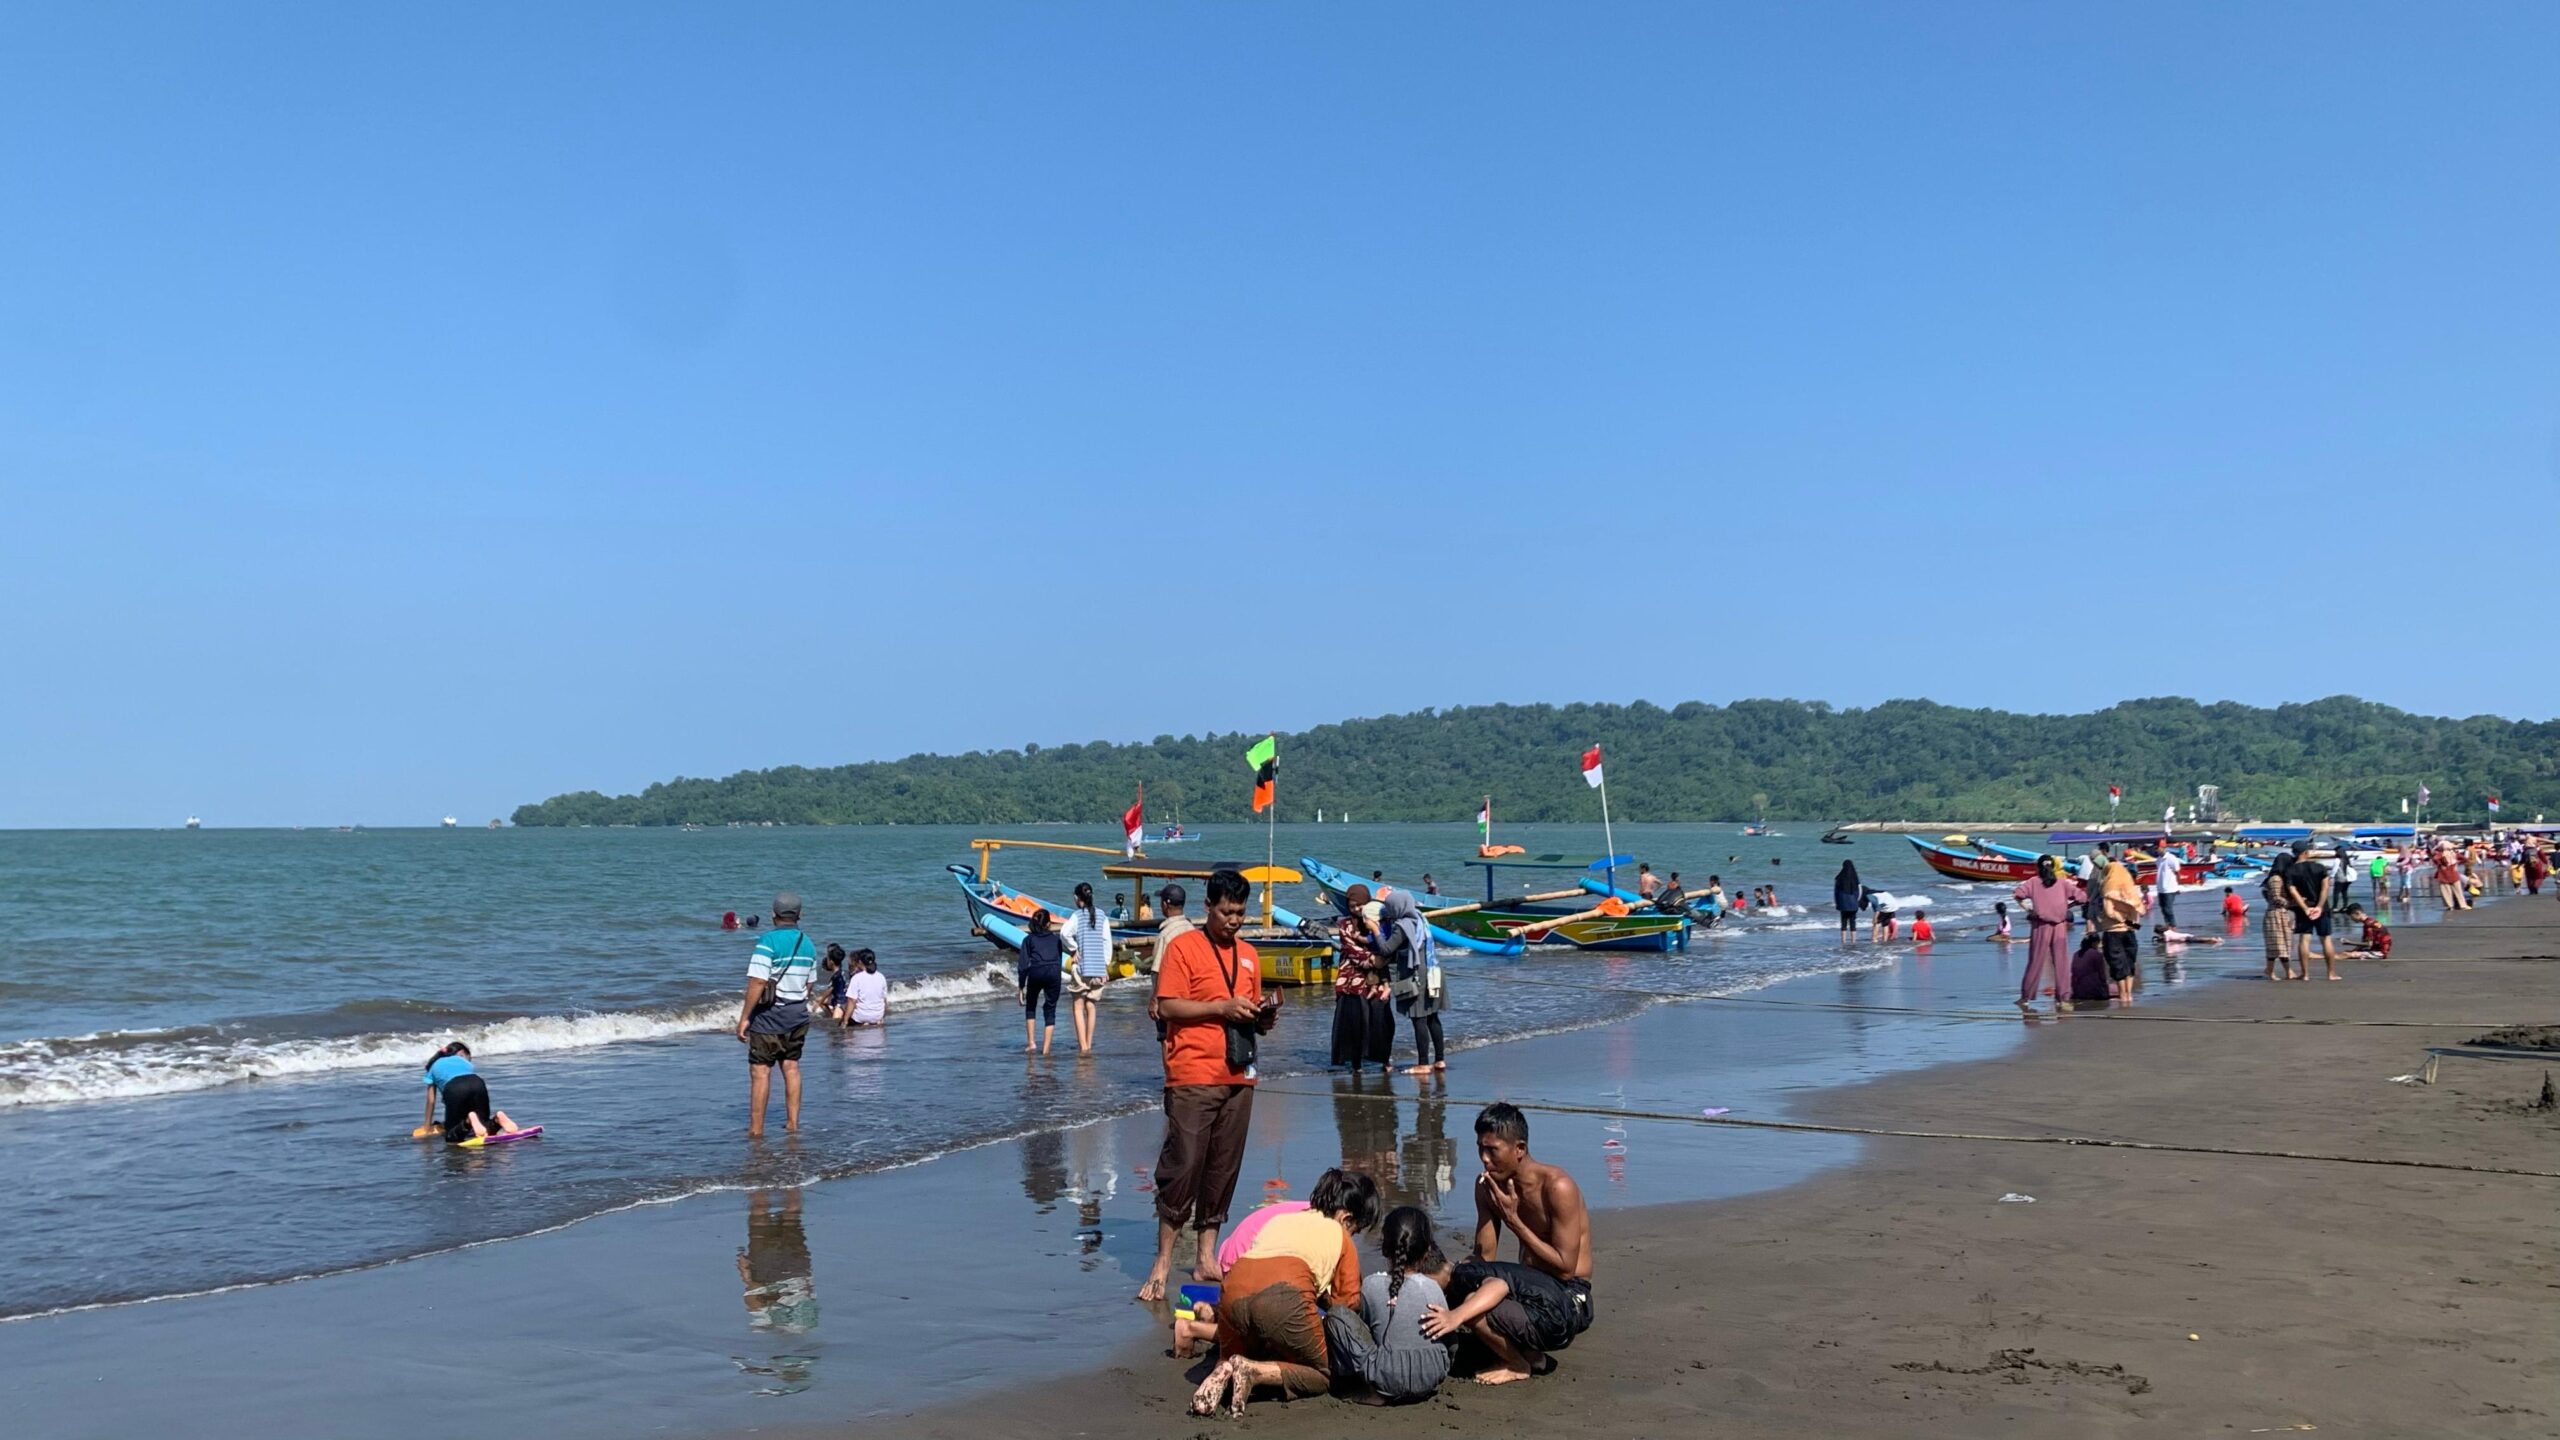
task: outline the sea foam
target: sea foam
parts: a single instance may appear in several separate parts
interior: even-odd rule
[[[416,1066],[443,1040],[462,1039],[480,1057],[565,1051],[721,1030],[735,1022],[735,999],[695,1006],[511,1017],[429,1030],[384,1031],[328,1038],[230,1033],[216,1027],[101,1032],[0,1043],[0,1107],[177,1094],[242,1082],[375,1067]],[[1013,993],[1010,967],[991,961],[975,968],[891,984],[891,1009],[973,1003]]]

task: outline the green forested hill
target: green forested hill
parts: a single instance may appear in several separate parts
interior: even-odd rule
[[[1491,793],[1499,820],[1590,819],[1597,804],[1577,772],[1583,747],[1604,746],[1614,815],[1635,821],[1748,819],[1761,795],[1772,817],[2046,821],[2099,816],[2109,782],[2124,786],[2126,819],[2190,800],[2198,783],[2219,784],[2228,813],[2268,819],[2391,820],[2423,781],[2435,793],[2429,819],[2484,819],[2484,794],[2501,794],[2509,821],[2560,809],[2560,723],[2423,717],[2344,696],[2272,709],[2171,699],[2134,700],[2088,715],[2025,715],[1904,700],[1850,711],[1805,702],[1472,707],[1343,722],[1281,737],[1279,793],[1283,819],[1310,820],[1317,808],[1363,820],[1463,820]],[[515,811],[516,824],[948,823],[1114,820],[1145,781],[1150,821],[1233,822],[1250,814],[1245,734],[934,755],[817,769],[794,766],[654,784],[638,795],[566,794]]]

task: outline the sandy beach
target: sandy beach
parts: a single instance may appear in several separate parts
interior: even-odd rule
[[[2014,1054],[1831,1090],[1793,1108],[1800,1118],[1874,1129],[2139,1142],[2168,1150],[1938,1138],[1868,1139],[1858,1163],[1748,1198],[1621,1211],[1598,1220],[1597,1322],[1548,1380],[1491,1391],[1458,1383],[1420,1406],[1374,1412],[1326,1400],[1258,1403],[1237,1430],[1266,1435],[1659,1434],[1695,1431],[1754,1436],[2065,1434],[2551,1435],[2560,1424],[2559,1114],[2530,1108],[2547,1068],[2536,1060],[2445,1059],[2433,1085],[2392,1082],[2421,1068],[2427,1046],[2459,1045],[2485,1029],[2560,1016],[2560,906],[2519,899],[2404,934],[2393,961],[2350,963],[2346,983],[2262,984],[2255,939],[2193,953],[2188,963],[2233,977],[2162,1003],[2040,1022]],[[1185,1416],[1186,1369],[1152,1340],[1091,1371],[863,1426],[866,1435],[1200,1437],[1230,1424]]]

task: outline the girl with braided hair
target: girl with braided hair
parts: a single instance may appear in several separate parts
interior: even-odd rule
[[[1447,1304],[1443,1284],[1453,1267],[1435,1239],[1429,1213],[1408,1205],[1390,1211],[1381,1225],[1379,1245],[1389,1267],[1364,1278],[1356,1311],[1339,1307],[1325,1314],[1325,1329],[1330,1366],[1337,1393],[1360,1403],[1383,1405],[1410,1403],[1428,1398],[1450,1373],[1451,1347],[1423,1336],[1419,1323],[1427,1310]]]

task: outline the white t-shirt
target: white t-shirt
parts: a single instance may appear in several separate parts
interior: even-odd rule
[[[2178,875],[2180,858],[2175,851],[2164,850],[2157,860],[2155,871],[2155,888],[2161,894],[2176,894],[2183,888]]]
[[[886,977],[874,972],[863,972],[849,977],[847,991],[853,1020],[862,1023],[878,1022],[884,1019],[889,986]]]

